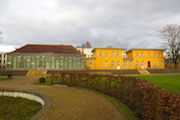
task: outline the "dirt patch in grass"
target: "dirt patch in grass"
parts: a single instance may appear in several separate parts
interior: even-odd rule
[[[41,104],[34,101],[29,100],[18,97],[17,98],[2,96],[0,96],[0,120],[29,120],[40,110],[42,106]]]

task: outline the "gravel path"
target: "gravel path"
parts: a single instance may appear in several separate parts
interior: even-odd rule
[[[6,80],[0,81],[0,88],[22,90],[38,92],[47,95],[51,100],[51,105],[47,112],[41,116],[40,120],[123,120],[122,116],[114,105],[103,97],[104,96],[97,95],[88,91],[80,89],[70,87],[58,86],[38,85],[36,83],[38,82],[38,78],[26,77],[14,77],[10,80]]]

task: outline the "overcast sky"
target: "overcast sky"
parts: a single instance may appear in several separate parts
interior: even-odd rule
[[[0,29],[3,33],[2,38],[3,38],[0,42],[1,46],[6,45],[21,46],[28,43],[37,44],[71,44],[75,46],[79,45],[83,43],[88,40],[91,42],[94,47],[101,47],[111,45],[114,47],[133,48],[157,48],[161,47],[162,40],[160,36],[159,30],[165,25],[170,24],[180,24],[180,0],[0,0]]]

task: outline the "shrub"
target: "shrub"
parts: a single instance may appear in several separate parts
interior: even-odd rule
[[[13,76],[10,74],[8,74],[8,78],[11,78]]]
[[[108,75],[94,75],[79,73],[62,73],[64,72],[57,74],[56,72],[56,77],[62,78],[61,83],[64,84],[72,86],[77,86],[89,88],[105,93],[111,96],[115,97],[127,105],[135,114],[140,120],[179,120],[180,116],[179,111],[180,113],[180,96],[171,93],[166,91],[163,89],[150,83],[146,80],[141,80],[137,78],[133,77],[116,76]]]
[[[46,82],[46,78],[42,77],[40,78],[39,79],[39,83],[45,83]]]

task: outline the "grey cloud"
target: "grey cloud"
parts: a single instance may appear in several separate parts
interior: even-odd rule
[[[119,0],[60,0],[15,0],[0,0],[0,30],[2,30],[4,34],[2,44],[9,44],[22,45],[27,43],[50,44],[72,44],[76,46],[88,40],[92,43],[93,46],[100,47],[108,45],[112,45],[114,47],[141,48],[145,47],[145,48],[149,47],[153,48],[157,47],[161,47],[160,43],[161,39],[159,36],[158,30],[165,25],[171,23],[180,24],[180,1],[178,0]]]

